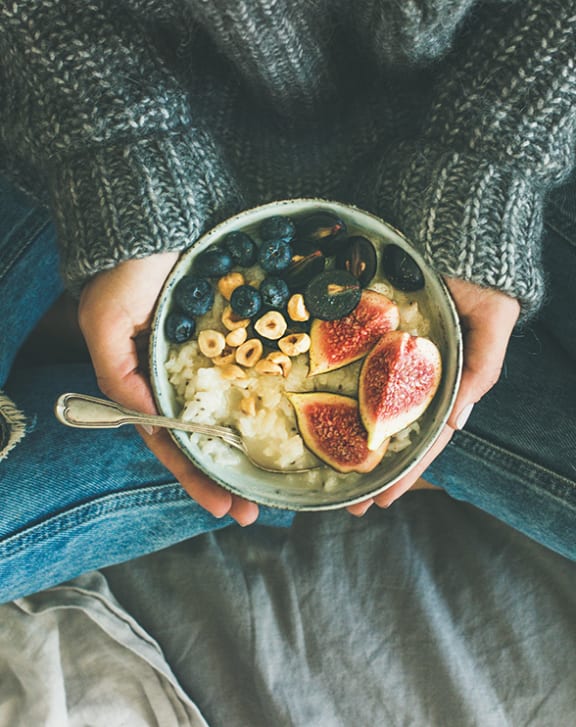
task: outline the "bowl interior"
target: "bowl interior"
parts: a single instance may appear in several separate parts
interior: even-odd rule
[[[383,460],[371,473],[347,475],[342,483],[333,489],[310,485],[298,474],[271,474],[258,469],[239,453],[237,465],[220,464],[197,448],[186,433],[171,430],[172,438],[180,448],[196,465],[228,490],[260,504],[296,510],[318,510],[342,507],[361,501],[388,488],[423,457],[438,436],[452,407],[459,383],[462,363],[462,344],[460,327],[454,305],[441,278],[429,268],[419,254],[400,233],[374,215],[345,204],[317,199],[295,199],[267,204],[243,212],[223,222],[204,235],[187,251],[183,254],[168,278],[159,299],[153,323],[150,344],[150,362],[151,382],[159,411],[166,416],[177,417],[181,409],[165,368],[170,346],[163,333],[165,319],[169,310],[173,289],[180,279],[190,271],[194,257],[233,230],[254,231],[265,218],[278,214],[293,216],[320,210],[333,211],[345,221],[351,234],[362,234],[372,240],[376,246],[393,243],[409,252],[423,270],[425,281],[424,290],[411,294],[431,323],[430,336],[439,348],[442,358],[443,369],[440,386],[433,400],[419,421],[421,430],[410,447]]]

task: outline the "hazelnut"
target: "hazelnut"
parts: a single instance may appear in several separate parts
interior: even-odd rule
[[[287,326],[285,318],[279,311],[271,310],[266,313],[255,322],[254,327],[258,334],[267,339],[272,340],[276,340],[282,337],[286,330]]]
[[[310,314],[306,307],[302,293],[295,293],[289,298],[287,305],[287,311],[291,320],[301,322],[309,320]]]
[[[237,328],[231,331],[227,334],[225,338],[227,346],[234,348],[241,345],[246,341],[247,337],[247,329],[244,327],[240,328]]]
[[[250,416],[254,416],[256,413],[256,397],[254,394],[250,394],[250,395],[243,397],[240,403],[240,408],[243,413]]]
[[[311,340],[309,334],[303,332],[301,333],[293,333],[281,338],[278,342],[279,350],[288,356],[293,357],[306,352],[310,349]]]
[[[271,362],[268,358],[264,358],[259,360],[255,365],[255,369],[259,374],[270,375],[275,375],[282,376],[283,372],[282,368],[279,364]]]
[[[232,292],[238,287],[244,284],[244,277],[242,273],[236,271],[232,271],[223,276],[218,280],[217,285],[219,291],[226,300],[230,300]]]
[[[239,366],[235,364],[228,364],[219,368],[223,378],[227,380],[233,380],[244,379],[248,377],[244,369]]]
[[[221,354],[225,347],[225,337],[221,332],[211,329],[203,329],[198,335],[198,345],[200,352],[209,358],[212,358]]]
[[[213,357],[211,360],[214,365],[219,366],[225,366],[229,364],[234,363],[235,359],[235,347],[231,347],[228,345],[226,345],[222,352],[217,356]],[[246,330],[244,329],[238,329],[241,330]]]
[[[292,362],[289,356],[284,353],[280,351],[273,351],[266,357],[272,364],[279,365],[282,370],[282,375],[286,378],[289,374],[291,370],[292,366]]]
[[[229,332],[238,328],[246,328],[250,322],[250,318],[242,318],[232,311],[230,304],[223,309],[221,319],[223,324]]]
[[[237,348],[235,354],[235,359],[237,363],[246,367],[252,367],[261,359],[263,351],[263,344],[258,338],[251,338],[246,341]]]

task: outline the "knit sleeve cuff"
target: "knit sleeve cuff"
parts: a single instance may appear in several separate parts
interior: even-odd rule
[[[160,252],[179,251],[188,247],[210,226],[241,208],[240,195],[232,178],[225,168],[211,140],[206,135],[196,132],[193,138],[185,132],[173,132],[159,137],[141,139],[126,146],[109,146],[81,155],[57,161],[51,169],[51,195],[61,247],[63,276],[69,289],[77,295],[85,281],[99,271],[113,267],[125,260]]]
[[[498,289],[518,299],[522,307],[522,318],[527,318],[538,308],[543,296],[543,282],[540,261],[540,240],[542,229],[543,194],[529,179],[512,169],[502,167],[473,155],[404,143],[386,153],[358,190],[357,203],[372,210],[397,227],[419,249],[438,272],[446,276],[465,279],[481,285]]]

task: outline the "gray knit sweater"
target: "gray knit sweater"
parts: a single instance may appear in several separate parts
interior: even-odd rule
[[[576,126],[576,0],[238,0],[4,0],[0,5],[0,167],[37,195],[47,194],[58,226],[64,277],[74,290],[88,277],[127,258],[189,247],[205,228],[237,209],[277,198],[315,195],[352,201],[387,218],[416,243],[440,272],[498,288],[520,299],[527,313],[542,299],[539,243],[544,196],[574,165]]]

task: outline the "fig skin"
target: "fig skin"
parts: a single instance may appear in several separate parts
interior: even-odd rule
[[[341,243],[345,238],[347,227],[344,221],[336,215],[329,211],[318,211],[298,220],[296,224],[296,239],[301,242],[312,244],[318,247],[324,254],[329,256],[334,254]]]
[[[431,340],[401,331],[393,331],[384,335],[365,358],[360,373],[358,394],[361,419],[368,433],[368,448],[377,451],[381,443],[411,424],[422,415],[430,403],[439,386],[442,370],[441,358],[437,347]]]
[[[353,236],[348,239],[346,243],[337,254],[335,259],[336,267],[350,272],[354,277],[358,279],[363,288],[367,287],[374,277],[377,270],[377,255],[376,250],[372,242],[368,239],[362,236]]]
[[[413,292],[424,288],[425,284],[424,276],[420,268],[410,255],[400,247],[394,244],[389,244],[384,249],[382,256],[382,268],[387,279],[398,289],[405,292]]]
[[[362,291],[359,281],[347,271],[334,269],[322,272],[311,279],[306,286],[303,292],[305,305],[313,317],[323,320],[337,320],[353,311],[359,303]]]
[[[301,292],[312,279],[324,271],[326,262],[324,254],[319,249],[309,246],[303,252],[297,253],[294,251],[291,263],[286,270],[282,271],[282,276],[289,288],[291,292]]]
[[[329,392],[310,392],[298,394],[294,393],[288,395],[296,414],[298,427],[305,444],[317,457],[340,473],[366,473],[372,471],[381,461],[388,447],[388,440],[384,442],[375,450],[369,450],[367,446],[367,433],[361,421],[357,402],[354,398]]]
[[[309,357],[309,377],[340,368],[360,359],[366,355],[384,333],[399,327],[399,311],[395,303],[382,294],[372,290],[363,290],[357,306],[350,314],[334,321],[324,321],[316,318],[312,323],[310,332],[311,342]]]

